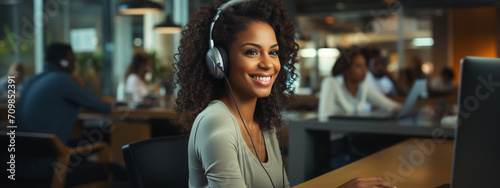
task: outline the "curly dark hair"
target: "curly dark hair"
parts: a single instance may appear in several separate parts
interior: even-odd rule
[[[289,98],[294,95],[292,84],[297,78],[294,65],[298,63],[297,54],[299,46],[295,41],[295,31],[293,23],[286,10],[282,0],[251,0],[228,8],[221,13],[214,27],[213,38],[215,44],[227,50],[230,45],[235,39],[236,34],[247,29],[251,22],[258,21],[269,23],[275,32],[280,50],[278,56],[282,68],[274,83],[276,87],[272,89],[270,96],[258,99],[255,111],[254,118],[263,131],[277,127],[282,119],[276,106],[277,100],[275,89],[277,89],[280,105],[288,104]],[[175,86],[180,88],[174,109],[177,115],[174,119],[175,123],[182,126],[183,131],[189,131],[197,115],[207,107],[210,101],[220,98],[223,92],[225,83],[223,79],[216,79],[211,76],[206,65],[205,55],[209,48],[209,32],[211,22],[216,13],[219,6],[227,0],[217,0],[201,8],[193,14],[182,33],[179,51],[175,56],[178,61],[174,66],[177,77]]]

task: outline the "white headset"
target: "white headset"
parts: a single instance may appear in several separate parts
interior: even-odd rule
[[[59,61],[59,65],[63,68],[65,69],[66,68],[70,65],[69,64],[68,60],[64,59],[62,59]]]

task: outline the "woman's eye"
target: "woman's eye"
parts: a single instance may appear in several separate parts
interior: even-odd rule
[[[274,50],[269,53],[271,56],[276,56],[280,53],[279,52],[278,50]]]
[[[247,55],[258,55],[258,51],[254,49],[249,49],[251,50],[248,50],[244,53]]]

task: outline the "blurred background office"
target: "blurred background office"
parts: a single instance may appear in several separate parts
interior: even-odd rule
[[[301,50],[300,79],[295,85],[299,94],[317,94],[322,79],[327,76],[340,52],[338,47],[349,47],[353,45],[378,48],[381,57],[387,62],[387,71],[397,78],[411,81],[415,77],[439,75],[444,67],[449,67],[455,75],[459,75],[459,59],[466,55],[496,57],[498,53],[498,0],[466,1],[406,1],[384,0],[377,1],[359,0],[354,1],[286,0],[290,12],[295,18]],[[87,1],[72,0],[68,1],[48,1],[10,0],[1,2],[0,8],[4,14],[0,21],[3,28],[0,32],[0,75],[6,75],[11,62],[22,62],[27,77],[42,70],[43,49],[51,42],[64,42],[71,43],[76,55],[77,71],[86,83],[86,87],[97,95],[116,96],[118,84],[123,83],[128,65],[132,60],[131,53],[135,47],[143,48],[147,53],[154,54],[153,69],[153,77],[169,76],[180,36],[179,29],[169,30],[174,34],[161,34],[156,26],[169,19],[172,25],[182,26],[197,7],[206,4],[210,0],[192,0],[188,1],[172,0],[150,1],[167,6],[152,13],[131,15],[121,14],[119,6],[124,0],[104,1],[91,0]],[[410,74],[399,75],[414,67],[418,69]]]
[[[113,131],[107,132],[102,140],[110,145],[113,161],[124,166],[120,146],[137,140],[181,133],[169,120],[174,115],[171,110],[176,93],[173,89],[175,56],[182,36],[180,32],[192,13],[211,0],[42,0],[7,0],[0,2],[0,78],[0,128],[6,130],[7,122],[7,94],[4,89],[6,76],[15,76],[17,97],[23,94],[22,85],[24,80],[43,71],[45,49],[50,44],[56,42],[71,44],[75,57],[75,75],[81,78],[83,87],[98,97],[127,102],[126,91],[140,91],[136,102],[148,97],[152,102],[145,106],[129,105],[130,109],[113,111],[106,115],[92,113],[85,109],[80,111],[74,130],[95,130],[104,125],[113,125]],[[460,59],[465,56],[500,57],[500,0],[412,0],[284,0],[296,26],[296,37],[300,46],[299,57],[301,61],[297,66],[299,77],[295,83],[289,83],[295,87],[297,99],[291,110],[285,114],[291,121],[310,116],[295,116],[312,113],[316,119],[322,80],[330,77],[337,58],[352,46],[357,46],[365,56],[365,62],[368,70],[367,77],[372,77],[383,93],[396,102],[402,103],[414,80],[418,78],[429,78],[429,99],[421,104],[428,106],[435,112],[455,105],[460,72]],[[137,75],[136,84],[127,81],[130,75]],[[81,137],[81,131],[75,131],[70,137]],[[136,61],[140,68],[129,69]],[[130,7],[143,8],[130,11]]]
[[[10,77],[14,78],[12,79],[16,88],[17,91],[22,91],[24,78],[24,67],[21,62],[15,62],[11,63],[8,69],[8,71],[6,75],[0,78],[0,92],[3,93],[7,92],[9,89],[8,90],[9,80],[8,82],[9,78]]]

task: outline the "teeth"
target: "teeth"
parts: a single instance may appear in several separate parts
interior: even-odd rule
[[[253,78],[260,81],[268,81],[272,78],[270,77],[262,77],[254,76]]]

